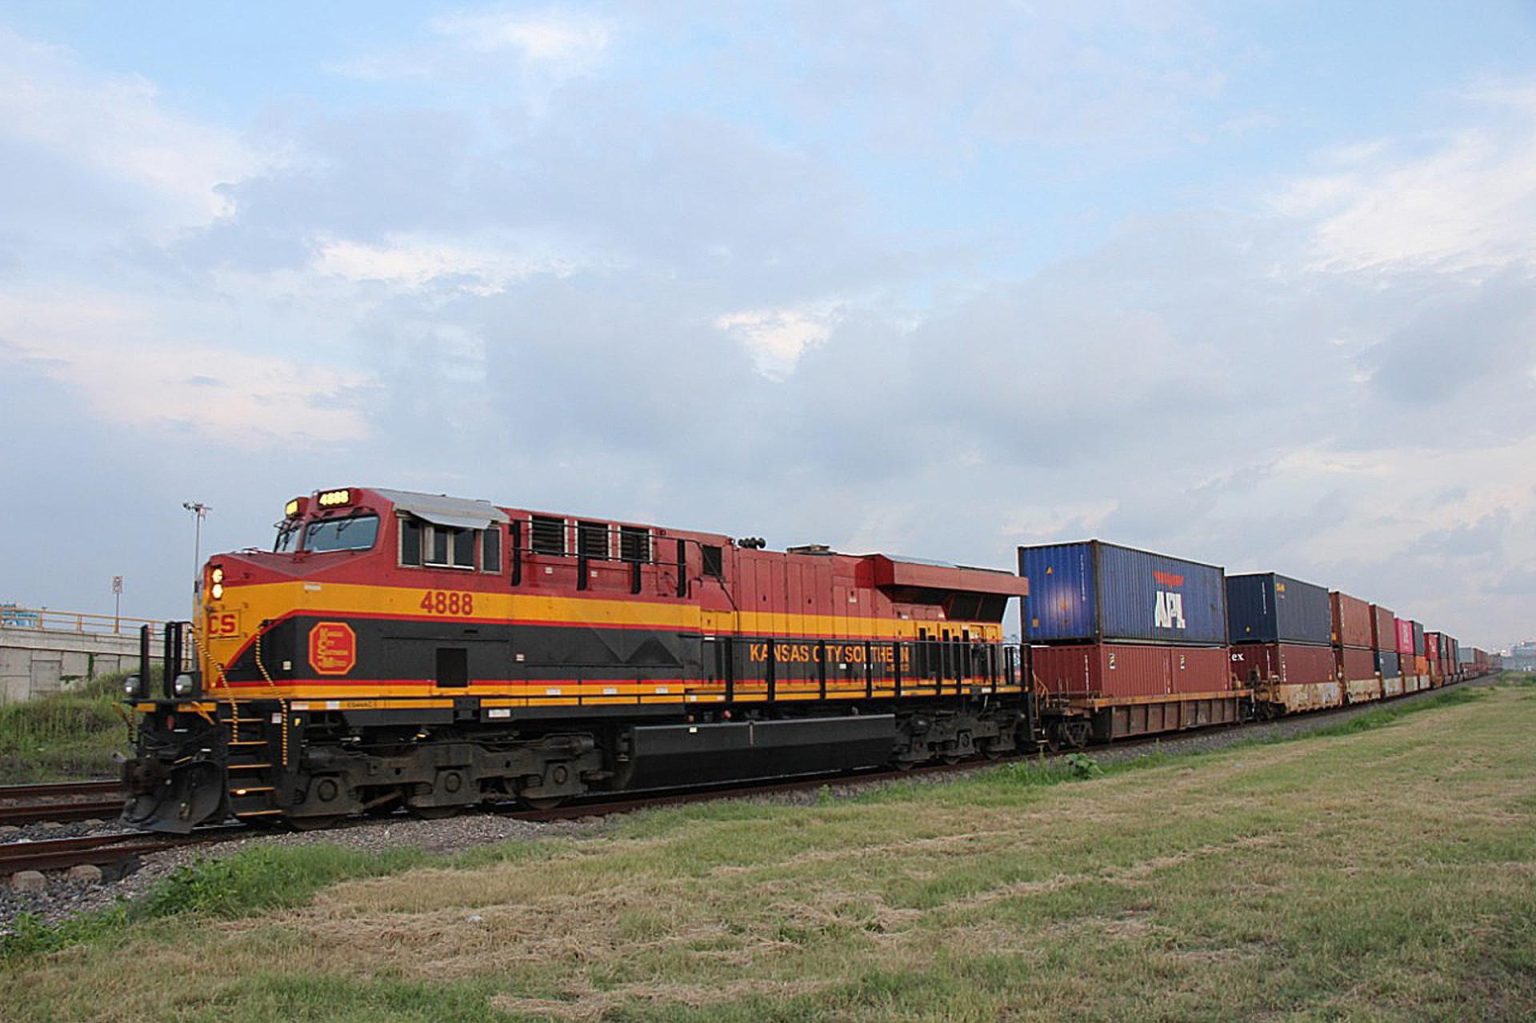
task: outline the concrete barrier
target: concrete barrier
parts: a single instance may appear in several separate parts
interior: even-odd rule
[[[73,689],[100,675],[139,668],[137,632],[125,634],[74,632],[0,625],[0,700],[17,701]]]

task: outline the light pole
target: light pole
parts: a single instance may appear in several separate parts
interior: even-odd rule
[[[212,508],[200,502],[183,502],[183,507],[194,514],[195,520],[194,569],[194,596],[200,591],[201,573],[200,544],[200,531],[202,520]]]
[[[114,595],[114,634],[118,634],[120,630],[120,600],[123,589],[123,577],[119,575],[112,578],[112,591]]]

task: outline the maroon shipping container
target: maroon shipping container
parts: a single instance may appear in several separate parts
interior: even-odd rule
[[[1369,603],[1338,591],[1331,591],[1329,595],[1332,621],[1331,642],[1336,646],[1367,648],[1371,646],[1372,621]]]
[[[1372,649],[1384,652],[1392,652],[1397,651],[1395,618],[1392,611],[1373,604],[1370,608],[1372,619]]]
[[[1376,674],[1375,661],[1375,654],[1371,649],[1335,648],[1335,666],[1340,678],[1347,680],[1361,680],[1374,678]]]
[[[1333,647],[1296,644],[1242,644],[1231,647],[1232,671],[1239,685],[1247,686],[1253,682],[1266,680],[1294,684],[1334,681],[1336,668]]]
[[[1399,656],[1411,659],[1415,656],[1414,634],[1411,620],[1396,618],[1394,621],[1396,637],[1396,649]]]
[[[1425,656],[1432,662],[1437,664],[1440,658],[1439,651],[1439,646],[1440,634],[1426,631],[1425,636]]]
[[[1035,646],[1031,651],[1034,676],[1053,696],[1090,696],[1098,698],[1149,697],[1226,691],[1231,688],[1226,647],[1186,647],[1132,644],[1087,644],[1066,646]]]

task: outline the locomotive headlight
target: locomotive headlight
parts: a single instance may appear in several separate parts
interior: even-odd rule
[[[215,600],[221,600],[224,592],[224,585],[220,582],[214,582],[211,587],[211,597]]]
[[[224,580],[225,574],[222,566],[213,566],[211,573],[211,579],[213,583],[220,583]]]
[[[191,695],[194,687],[194,681],[191,675],[183,673],[176,676],[173,682],[173,691],[176,696],[181,697],[185,697]]]
[[[131,699],[140,696],[141,678],[137,675],[130,675],[124,680],[123,689],[126,697]]]

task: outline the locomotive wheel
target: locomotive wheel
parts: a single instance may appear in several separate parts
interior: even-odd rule
[[[522,802],[528,807],[535,810],[551,810],[563,804],[567,797],[563,796],[551,796],[538,798],[523,797]]]

